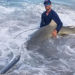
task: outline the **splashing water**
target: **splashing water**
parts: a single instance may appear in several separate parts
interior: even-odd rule
[[[17,37],[16,40],[14,37],[23,31],[26,30],[33,28],[35,28],[39,27],[40,23],[40,21],[41,13],[45,10],[43,4],[41,3],[44,0],[41,0],[41,2],[39,0],[37,4],[35,2],[37,1],[30,3],[32,2],[28,2],[28,0],[18,1],[20,0],[13,1],[11,0],[7,2],[4,1],[6,0],[1,0],[3,1],[0,1],[0,35],[0,70],[14,57],[12,56],[19,55],[17,54],[21,53],[21,58],[19,62],[10,70],[9,71],[7,75],[41,75],[74,75],[75,73],[75,54],[75,35],[70,35],[66,37],[61,37],[55,40],[51,39],[50,39],[46,41],[40,45],[42,47],[37,47],[36,50],[27,50],[24,43],[32,36],[29,36],[37,30],[38,29],[27,31],[29,32],[25,32]],[[57,3],[53,4],[53,8],[58,14],[62,20],[64,24],[64,26],[75,26],[75,10],[70,8],[71,7],[64,6],[61,4],[55,4]],[[50,54],[47,54],[48,53]]]

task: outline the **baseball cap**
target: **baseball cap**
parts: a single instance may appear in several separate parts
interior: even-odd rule
[[[51,1],[49,0],[45,0],[44,3],[45,6],[50,5],[51,5]]]

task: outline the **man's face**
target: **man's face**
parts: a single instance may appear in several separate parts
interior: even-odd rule
[[[47,10],[51,9],[51,5],[46,5],[45,8]]]

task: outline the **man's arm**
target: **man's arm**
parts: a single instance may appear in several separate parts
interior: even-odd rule
[[[45,26],[44,15],[45,14],[42,14],[41,19],[40,28],[44,26]]]
[[[53,12],[53,16],[52,19],[56,22],[57,26],[56,28],[57,32],[58,33],[62,27],[63,25],[63,24],[60,19],[56,12]]]

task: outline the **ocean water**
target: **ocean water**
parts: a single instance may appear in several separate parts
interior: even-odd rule
[[[26,43],[29,38],[31,37],[30,35],[34,33],[40,25],[40,20],[42,12],[46,10],[45,9],[43,5],[43,0],[0,0],[0,70],[14,57],[12,56],[17,56],[15,55],[21,54],[21,58],[19,62],[6,74],[4,75],[75,75],[75,42],[75,35],[70,35],[66,37],[60,38],[59,38],[56,40],[51,40],[51,39],[45,44],[44,45],[44,49],[56,49],[58,50],[54,52],[57,52],[58,52],[59,58],[54,58],[54,53],[52,55],[52,59],[51,57],[47,58],[46,59],[46,55],[43,55],[37,52],[32,51],[28,51],[25,47],[27,45],[23,44]],[[62,21],[64,26],[75,26],[75,4],[74,6],[75,2],[74,0],[62,0],[64,1],[56,0],[52,0],[52,9],[54,9],[58,14]],[[57,45],[57,47],[56,48],[50,47],[54,45],[54,46]],[[58,41],[58,46],[57,44]],[[51,50],[50,51],[51,53]]]

